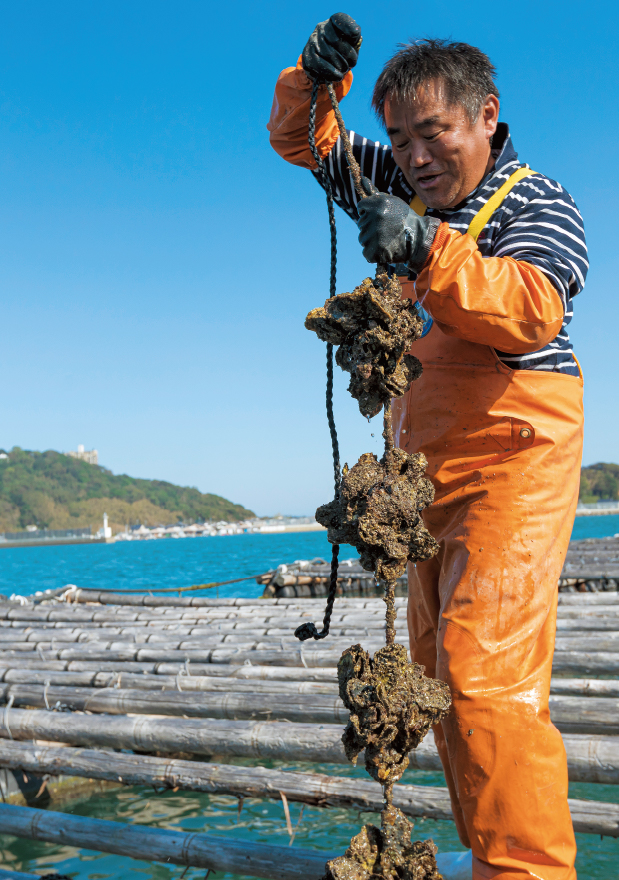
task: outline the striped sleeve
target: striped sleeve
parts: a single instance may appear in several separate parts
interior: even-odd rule
[[[557,290],[567,311],[569,300],[583,289],[588,268],[587,252],[583,221],[574,201],[561,185],[541,175],[534,175],[521,180],[509,194],[502,206],[498,232],[492,244],[492,256],[509,257],[535,265],[547,275]]]
[[[374,185],[382,192],[390,192],[399,170],[393,158],[391,147],[365,138],[353,131],[348,131],[354,155],[360,166],[363,175],[369,178]],[[358,219],[357,206],[358,199],[348,167],[341,139],[339,138],[325,160],[325,165],[333,190],[335,201],[356,223]],[[320,183],[320,176],[317,171],[312,172]]]

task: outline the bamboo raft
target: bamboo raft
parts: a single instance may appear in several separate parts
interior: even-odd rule
[[[0,603],[0,769],[35,779],[74,777],[124,785],[145,785],[245,798],[263,798],[322,807],[380,811],[383,789],[375,782],[334,775],[234,765],[235,758],[339,764],[346,763],[340,735],[347,716],[337,694],[336,664],[342,651],[354,642],[372,651],[383,644],[384,604],[379,598],[343,596],[336,604],[328,640],[301,645],[291,634],[301,621],[321,619],[324,604],[320,598],[220,599],[71,590],[57,597],[38,596],[35,602]],[[609,590],[597,592],[561,592],[550,706],[552,718],[564,737],[571,781],[619,785],[619,681],[613,679],[619,672],[619,592]],[[77,817],[38,808],[35,801],[26,806],[0,803],[0,833],[97,849],[129,857],[277,879],[320,877],[331,853],[251,843]],[[398,785],[394,802],[407,816],[452,819],[447,789],[425,785]],[[575,831],[619,838],[619,804],[573,799],[569,800]],[[411,768],[436,771],[441,767],[431,734],[411,756]],[[397,639],[406,644],[405,598],[398,598]],[[2,797],[10,801],[11,790],[0,778]],[[0,871],[0,877],[32,877]]]
[[[619,585],[619,538],[587,539],[571,542],[559,583],[559,591],[564,592],[593,592],[604,591],[617,592]],[[325,560],[315,559],[281,565],[275,570],[266,573],[256,580],[265,586],[264,598],[316,597],[327,595],[330,566]],[[362,569],[358,560],[345,560],[340,562],[340,576],[338,580],[338,595],[363,596],[381,596],[381,591],[376,586],[373,574]],[[406,596],[407,584],[405,577],[398,579],[395,595]]]

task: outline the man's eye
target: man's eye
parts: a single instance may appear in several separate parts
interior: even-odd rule
[[[425,136],[425,140],[432,141],[437,139],[441,133],[440,131]]]
[[[407,146],[407,143],[403,143],[405,144],[397,144],[395,145],[396,149],[400,151],[404,150]]]

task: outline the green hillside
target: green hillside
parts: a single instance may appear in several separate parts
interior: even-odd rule
[[[139,522],[150,525],[211,520],[237,521],[254,516],[252,512],[217,495],[200,493],[196,488],[181,487],[164,481],[139,479],[123,475],[114,475],[108,470],[54,451],[34,452],[15,447],[8,453],[9,459],[0,459],[0,532],[23,529],[30,524],[42,528],[100,527],[103,513],[107,512],[114,531]]]
[[[584,503],[594,503],[601,500],[617,500],[619,496],[619,465],[612,463],[598,463],[581,469],[580,501]]]

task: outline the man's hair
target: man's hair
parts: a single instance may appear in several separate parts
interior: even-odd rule
[[[469,44],[438,39],[424,39],[400,45],[400,49],[385,65],[376,83],[373,94],[372,105],[380,121],[385,124],[385,101],[389,97],[401,102],[414,100],[419,88],[432,80],[439,80],[444,84],[446,98],[449,104],[460,104],[465,110],[472,124],[476,121],[483,105],[490,94],[500,97],[494,81],[496,69],[486,54]]]

